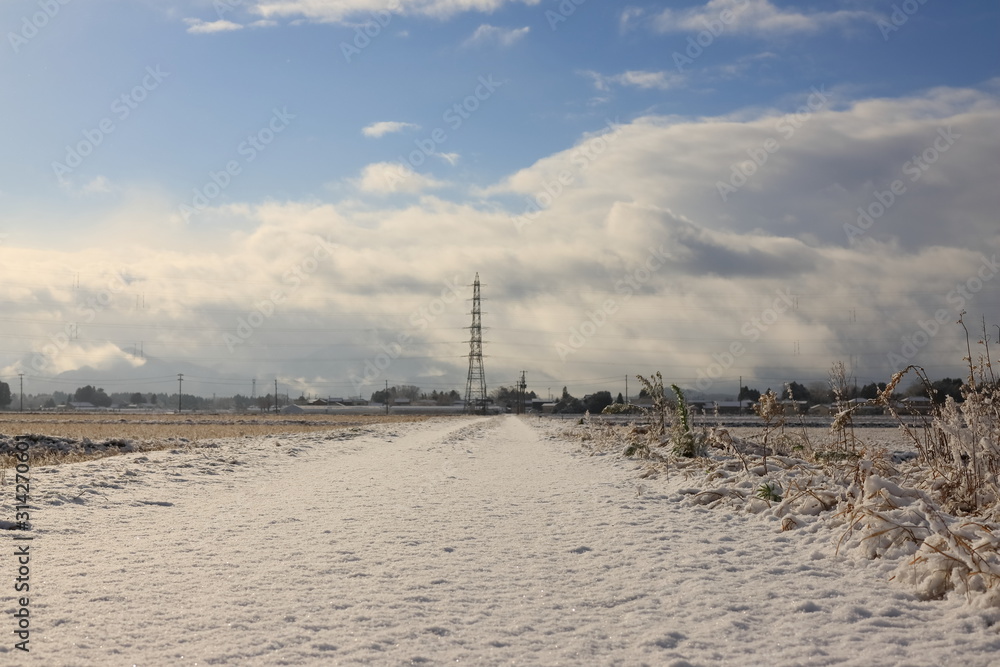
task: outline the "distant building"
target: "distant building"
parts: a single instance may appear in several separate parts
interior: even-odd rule
[[[345,399],[337,397],[338,398],[331,397],[327,398],[319,398],[309,402],[308,405],[315,406],[345,405],[344,404]]]
[[[629,403],[636,406],[647,408],[653,408],[653,401],[651,397],[647,396],[642,396],[640,397],[636,397],[630,400]]]
[[[783,400],[779,402],[784,408],[786,414],[803,414],[808,412],[809,406],[808,401]]]
[[[918,413],[923,414],[931,412],[934,403],[929,398],[922,396],[908,397],[899,402],[904,412]]]
[[[715,401],[713,409],[719,414],[753,414],[752,408],[754,401],[747,399],[740,401]]]
[[[848,401],[848,406],[854,409],[854,413],[858,415],[880,415],[885,413],[881,406],[869,404],[868,400],[863,398],[855,398]]]

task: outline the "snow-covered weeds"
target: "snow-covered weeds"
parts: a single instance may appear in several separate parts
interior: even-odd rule
[[[696,434],[682,412],[666,403],[659,374],[644,383],[654,399],[654,414],[648,424],[613,425],[589,419],[583,426],[588,448],[596,452],[616,451],[643,462],[642,478],[664,477],[676,501],[703,506],[734,508],[778,522],[782,530],[831,530],[831,546],[839,555],[895,563],[890,577],[928,600],[958,593],[978,607],[1000,607],[1000,432],[1000,385],[993,376],[987,354],[971,367],[961,404],[948,398],[921,426],[913,427],[900,418],[900,428],[916,447],[916,455],[894,454],[876,443],[867,443],[853,431],[851,417],[855,407],[845,407],[835,419],[827,440],[813,440],[788,428],[774,394],[764,394],[754,409],[764,422],[760,435],[744,439],[719,426]],[[926,381],[923,369],[911,367],[895,375],[877,401],[896,414],[890,396],[905,374],[912,371]],[[698,437],[698,448],[689,448],[685,439]]]

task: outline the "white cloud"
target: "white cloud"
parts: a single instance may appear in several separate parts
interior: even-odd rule
[[[162,222],[177,203],[136,195],[132,207],[111,215],[121,223],[70,250],[58,250],[49,239],[34,249],[0,244],[0,280],[8,290],[4,316],[16,321],[26,367],[49,344],[52,370],[73,370],[88,364],[110,364],[120,352],[53,344],[68,323],[80,322],[80,342],[143,341],[147,357],[200,360],[241,378],[272,376],[278,366],[305,391],[353,394],[350,377],[365,373],[365,360],[392,349],[391,368],[366,387],[369,393],[385,380],[447,389],[465,386],[460,328],[468,326],[468,283],[479,270],[488,304],[490,375],[513,378],[527,367],[533,382],[583,393],[594,388],[575,381],[632,369],[665,370],[670,381],[688,384],[736,342],[746,349],[715,389],[733,389],[740,374],[763,387],[822,379],[832,361],[854,359],[860,382],[888,379],[888,355],[941,309],[957,318],[954,288],[976,278],[977,292],[965,305],[971,316],[996,321],[1000,276],[982,281],[982,256],[1000,255],[997,233],[1000,94],[946,87],[899,99],[874,99],[820,107],[805,118],[784,116],[804,103],[808,91],[787,108],[711,118],[642,117],[617,127],[614,134],[595,132],[467,199],[449,201],[426,192],[445,184],[390,162],[366,166],[349,198],[336,202],[286,201],[232,205],[224,213],[240,221],[226,233],[205,229],[164,229]],[[961,373],[964,339],[948,325],[912,358],[937,378]],[[867,243],[851,246],[843,228],[898,179],[906,189],[866,232]],[[722,202],[716,186],[772,139],[778,145],[735,194]],[[270,316],[232,351],[222,337],[236,334],[237,323],[278,290],[283,295]],[[615,307],[595,333],[563,360],[556,350],[611,299]],[[914,180],[904,165],[943,141],[950,126],[957,140]],[[747,325],[773,305],[779,292],[797,296],[796,304],[763,329]],[[88,303],[106,293],[110,302],[88,322]],[[146,293],[149,310],[135,317],[135,294]],[[393,191],[421,194],[402,202],[380,198]],[[111,280],[116,272],[129,274],[126,288]],[[510,217],[531,215],[519,232]],[[4,224],[27,228],[29,222],[12,219]],[[66,267],[81,274],[77,289]]]
[[[776,7],[770,0],[710,0],[704,5],[682,10],[666,9],[651,19],[654,29],[660,32],[698,32],[708,29],[721,34],[730,33],[743,33],[763,36],[779,34],[813,33],[832,27],[843,27],[859,21],[873,21],[878,17],[871,12],[859,10],[817,11],[805,13],[796,10]]]
[[[483,24],[478,27],[470,37],[463,42],[463,46],[477,46],[489,44],[494,44],[504,47],[510,47],[526,36],[530,31],[530,27],[524,27],[515,29],[511,28],[503,28],[487,24]]]
[[[416,172],[407,165],[393,162],[381,162],[367,165],[363,170],[360,178],[352,182],[361,192],[380,195],[395,193],[419,193],[426,190],[444,187],[448,184]]]
[[[300,16],[315,22],[344,23],[352,19],[364,19],[383,14],[421,15],[439,18],[446,18],[465,12],[493,13],[509,4],[523,4],[531,6],[539,4],[540,0],[397,0],[393,3],[388,3],[384,0],[264,0],[253,6],[252,11],[267,18],[289,16]]]
[[[112,192],[112,184],[107,178],[102,175],[99,175],[83,186],[79,191],[83,194],[106,194]]]
[[[460,159],[460,154],[456,153],[436,153],[437,156],[446,161],[452,166],[456,165]]]
[[[78,186],[74,180],[65,178],[61,178],[59,182],[60,188],[74,197],[81,196],[91,196],[107,194],[114,192],[115,188],[111,181],[106,177],[102,175],[98,175],[86,183]]]
[[[263,19],[251,22],[246,25],[223,19],[208,22],[195,18],[185,18],[184,22],[188,24],[187,32],[191,34],[209,34],[223,32],[229,32],[241,30],[245,28],[263,28],[274,27],[278,25],[277,21]]]
[[[597,89],[603,91],[608,91],[613,86],[633,87],[648,90],[668,90],[679,86],[684,83],[685,79],[683,75],[672,72],[658,71],[654,72],[648,71],[632,70],[620,74],[608,76],[592,71],[583,71],[582,74],[590,78]]]
[[[372,138],[379,138],[387,134],[401,132],[407,129],[419,129],[419,125],[405,122],[389,121],[383,121],[374,123],[363,128],[362,133],[364,136]]]
[[[619,19],[619,29],[622,34],[629,32],[635,28],[646,13],[644,9],[636,7],[627,7],[621,11]]]
[[[234,22],[226,20],[219,20],[208,22],[195,18],[187,18],[183,20],[189,25],[187,32],[193,34],[207,34],[242,30],[244,26]]]

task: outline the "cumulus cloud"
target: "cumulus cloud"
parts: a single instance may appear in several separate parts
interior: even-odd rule
[[[167,205],[142,197],[142,207],[120,212],[124,231],[71,250],[0,245],[0,278],[7,291],[5,316],[16,323],[17,337],[7,344],[7,375],[19,368],[37,375],[110,363],[135,341],[143,341],[147,357],[181,361],[214,373],[237,378],[259,377],[280,362],[292,390],[338,395],[370,393],[387,379],[435,388],[462,388],[464,381],[470,282],[479,271],[488,303],[488,375],[513,378],[526,366],[532,382],[581,392],[604,388],[610,372],[662,369],[669,380],[695,387],[737,342],[745,350],[707,384],[709,393],[734,393],[738,377],[777,389],[786,381],[822,380],[832,361],[850,362],[860,382],[886,379],[894,369],[890,361],[924,324],[943,312],[941,331],[907,358],[939,377],[961,373],[964,340],[951,324],[962,309],[1000,322],[996,296],[1000,291],[1000,238],[996,233],[1000,96],[983,90],[942,88],[908,96],[833,103],[806,91],[788,107],[705,119],[648,116],[611,124],[465,198],[428,194],[445,184],[395,163],[368,164],[344,200],[247,202],[224,211],[237,222],[225,233],[198,228],[159,237]],[[386,372],[366,370],[365,362],[388,349],[397,355]],[[850,238],[844,225],[859,225],[859,210],[872,217],[860,237]],[[404,200],[381,198],[392,191],[419,194]],[[63,339],[71,323],[79,325],[72,346]],[[103,345],[103,356],[76,348]],[[136,312],[136,296],[144,294],[147,308]],[[720,182],[736,189],[720,194]]]
[[[530,31],[530,27],[526,26],[521,28],[504,28],[486,24],[482,24],[474,31],[472,35],[463,42],[463,46],[467,47],[494,44],[503,47],[508,47],[512,46],[526,36]]]
[[[994,193],[978,186],[986,175],[997,175],[998,166],[989,156],[1000,144],[987,129],[1000,112],[997,98],[984,92],[944,88],[901,99],[868,99],[837,109],[831,91],[816,90],[803,92],[799,101],[782,110],[758,111],[747,116],[687,120],[655,116],[639,117],[605,140],[591,138],[512,175],[490,192],[510,191],[523,196],[535,196],[564,169],[573,177],[558,201],[577,194],[596,199],[622,199],[685,212],[696,211],[700,220],[748,232],[759,228],[781,234],[800,233],[823,243],[847,245],[844,224],[857,222],[857,207],[867,207],[897,179],[907,190],[864,236],[913,248],[934,244],[973,243],[985,230]]]
[[[379,138],[387,134],[401,132],[407,129],[419,129],[419,125],[411,123],[394,121],[383,121],[374,123],[363,128],[362,133],[364,136],[372,138]]]
[[[416,172],[408,165],[392,162],[382,162],[367,165],[359,178],[353,182],[360,192],[381,195],[396,193],[417,193],[430,189],[445,187],[446,183]]]
[[[875,21],[878,15],[862,10],[814,11],[804,12],[791,8],[779,8],[769,0],[710,0],[706,4],[681,10],[666,9],[652,17],[652,27],[661,33],[676,32],[700,32],[710,25],[721,26],[722,32],[751,34],[761,36],[801,33],[808,34],[831,28],[839,28],[861,21]]]

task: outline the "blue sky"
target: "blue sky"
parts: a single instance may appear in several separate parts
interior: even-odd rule
[[[0,85],[6,91],[0,144],[0,223],[7,309],[0,374],[27,373],[39,389],[82,378],[137,383],[183,366],[211,392],[213,379],[278,378],[292,391],[365,395],[386,380],[435,388],[463,387],[467,299],[435,303],[457,276],[465,286],[479,270],[489,299],[487,378],[508,385],[523,367],[542,387],[569,385],[582,394],[626,375],[658,369],[693,388],[726,393],[741,375],[763,385],[822,379],[831,362],[845,360],[862,380],[885,379],[901,358],[945,375],[961,372],[961,342],[955,338],[959,299],[948,297],[997,252],[999,8],[994,3],[849,0],[821,3],[744,0],[626,3],[478,0],[326,0],[155,2],[134,0],[0,2]],[[992,276],[962,304],[974,318],[996,316]],[[283,293],[247,338],[227,339],[276,290]],[[764,331],[754,323],[789,288],[798,300]],[[853,235],[850,226],[899,180],[887,210]],[[291,273],[319,248],[323,259],[296,280]],[[911,342],[944,309],[942,331]],[[433,303],[443,310],[431,322],[415,314]],[[98,297],[107,302],[98,313],[85,304]],[[146,354],[129,353],[139,340]]]

